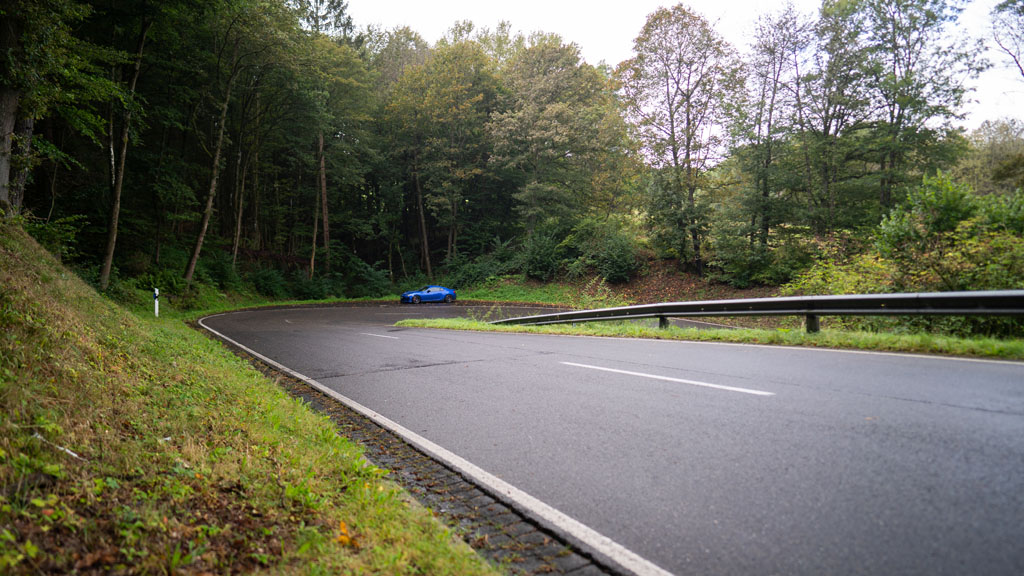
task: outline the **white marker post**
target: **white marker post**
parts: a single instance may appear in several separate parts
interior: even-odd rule
[[[154,287],[154,307],[155,317],[159,318],[159,289]]]

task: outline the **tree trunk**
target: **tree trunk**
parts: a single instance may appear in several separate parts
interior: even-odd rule
[[[321,196],[321,206],[323,221],[323,240],[325,251],[325,270],[329,275],[331,258],[330,255],[330,245],[327,190],[326,167],[324,149],[324,139],[323,132],[321,129],[318,133],[319,178]]]
[[[252,194],[253,194],[251,211],[252,217],[252,235],[250,238],[250,244],[258,249],[262,246],[259,217],[260,200],[259,189],[259,154],[261,142],[260,135],[260,121],[261,117],[260,108],[260,93],[258,88],[254,95],[255,109],[255,120],[256,126],[254,132],[255,133],[252,151],[253,160],[251,164],[252,168]]]
[[[771,123],[769,120],[768,137],[765,152],[766,156],[763,167],[761,197],[761,219],[760,242],[763,247],[767,247],[770,234],[771,222],[771,190],[770,173],[773,161],[773,156],[771,134]]]
[[[457,204],[453,199],[450,203],[450,209],[451,223],[449,227],[447,250],[447,258],[450,260],[456,253],[456,233],[457,211]]]
[[[10,201],[9,182],[12,148],[12,143],[20,93],[16,90],[0,85],[0,211],[9,216],[13,215],[12,207]]]
[[[700,277],[704,277],[704,264],[701,253],[701,239],[698,227],[700,223],[696,214],[695,201],[695,187],[691,186],[688,191],[688,199],[691,212],[690,223],[690,232],[693,250],[693,260],[695,273]]]
[[[417,204],[421,234],[422,250],[422,259],[425,266],[428,278],[432,278],[432,271],[430,259],[430,254],[423,201],[423,194],[418,169],[414,173],[414,183],[416,188],[417,198]]]
[[[312,235],[310,264],[309,267],[309,279],[312,280],[314,275],[315,269],[316,243],[318,230],[319,214],[319,196],[316,196],[314,214],[314,227]]]
[[[9,199],[13,215],[20,213],[23,205],[25,187],[32,168],[31,159],[32,142],[34,129],[34,118],[23,118],[16,121],[15,132],[18,143],[18,149],[16,153],[12,150],[12,158],[22,158],[24,163],[11,180],[9,184]]]
[[[261,249],[263,245],[262,235],[259,218],[260,209],[259,152],[259,143],[257,142],[252,165],[252,181],[253,201],[251,213],[252,217],[252,235],[250,239],[253,246],[257,249]]]
[[[247,153],[243,164],[241,158],[241,150],[239,150],[239,156],[238,163],[243,165],[241,167],[236,165],[236,169],[241,171],[240,178],[236,171],[236,181],[237,199],[235,227],[232,250],[232,267],[234,268],[236,264],[241,235],[245,191],[248,168],[249,158]]]
[[[189,261],[184,276],[186,283],[190,287],[194,273],[212,214],[214,201],[220,169],[220,160],[225,130],[233,83],[237,72],[237,45],[235,46],[235,54],[232,59],[233,67],[232,72],[228,80],[224,99],[221,109],[220,118],[213,159],[211,178],[207,199],[199,231],[193,253]]]
[[[132,111],[130,107],[124,111],[123,125],[120,136],[120,153],[114,176],[112,195],[112,203],[109,222],[107,243],[99,281],[101,290],[106,290],[109,283],[118,230],[120,204],[123,185]],[[141,64],[146,38],[152,22],[143,20],[138,40],[136,53],[133,65],[133,73],[129,85],[129,99],[134,96],[137,81],[140,75]],[[111,149],[112,155],[114,145],[112,132]]]
[[[9,217],[13,215],[10,199],[9,186],[11,159],[11,148],[12,140],[20,97],[20,93],[17,88],[0,82],[0,216],[5,215]],[[7,55],[16,53],[21,40],[21,23],[17,14],[5,9],[0,14],[0,53]]]

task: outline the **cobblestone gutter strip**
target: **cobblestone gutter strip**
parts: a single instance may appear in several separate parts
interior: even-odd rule
[[[304,399],[316,410],[327,415],[337,424],[340,434],[362,445],[366,456],[376,465],[392,472],[389,476],[411,494],[480,554],[513,575],[565,574],[571,576],[614,575],[618,573],[597,563],[583,551],[578,550],[558,536],[494,497],[459,474],[419,451],[388,430],[326,395],[260,361],[229,343],[224,343],[238,355],[248,360],[262,372],[276,380],[283,389],[293,396]]]

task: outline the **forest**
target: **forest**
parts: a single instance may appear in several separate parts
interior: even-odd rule
[[[431,280],[462,288],[497,278],[626,282],[657,260],[669,261],[681,272],[736,286],[784,286],[793,294],[1024,288],[1024,122],[1019,117],[986,123],[970,133],[957,127],[972,79],[991,66],[1024,82],[1024,1],[1003,0],[991,14],[991,37],[1000,50],[985,51],[982,40],[949,33],[964,4],[953,0],[824,0],[816,13],[804,14],[789,4],[759,16],[748,47],[731,46],[708,19],[683,4],[658,9],[636,33],[633,57],[619,64],[587,63],[573,40],[548,33],[515,34],[508,22],[489,29],[461,20],[433,46],[410,28],[384,30],[351,21],[345,0],[9,0],[0,11],[3,69],[0,75],[0,209],[102,291],[160,288],[162,293],[183,295],[201,285],[220,290],[254,289],[273,299],[379,296]]]

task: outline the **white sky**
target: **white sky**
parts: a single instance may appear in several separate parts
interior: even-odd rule
[[[407,25],[433,44],[458,20],[470,20],[478,27],[494,28],[503,20],[510,22],[513,32],[541,31],[559,34],[564,40],[579,45],[585,59],[593,65],[603,61],[613,66],[632,56],[632,43],[644,24],[647,16],[661,6],[675,5],[673,1],[643,0],[608,1],[594,0],[511,0],[499,2],[487,0],[349,0],[349,12],[360,29],[374,23],[388,29]],[[1007,68],[998,53],[990,50],[989,57],[997,65],[982,75],[972,96],[975,101],[966,108],[967,118],[963,124],[970,130],[985,120],[1012,117],[1024,120],[1024,107],[1014,102],[1024,102],[1024,80],[1016,70]],[[782,3],[778,1],[744,0],[689,0],[684,3],[716,24],[716,29],[738,49],[744,50],[758,15],[775,11]],[[988,13],[999,0],[972,0],[961,17],[961,33],[988,38]],[[794,4],[805,13],[814,13],[820,5],[820,0],[794,0]]]

